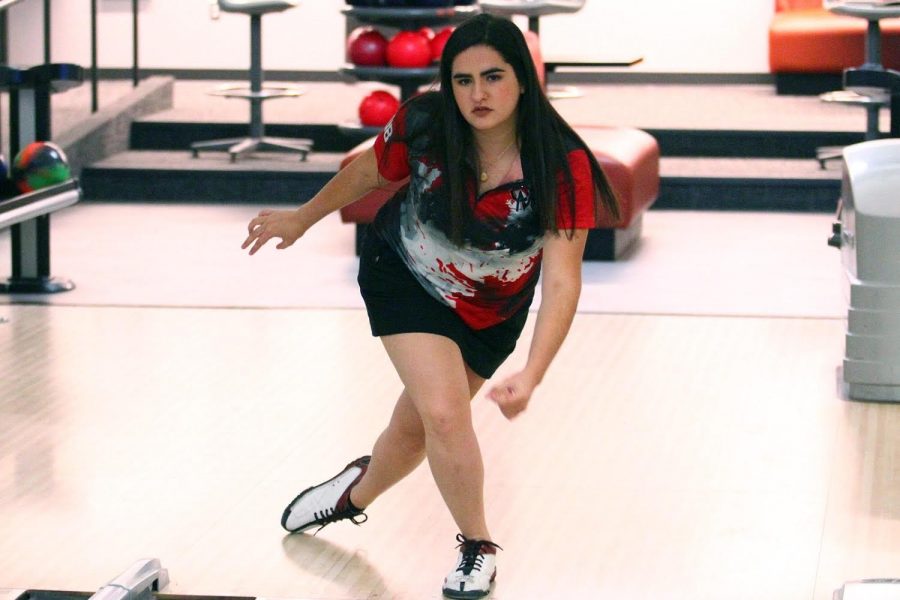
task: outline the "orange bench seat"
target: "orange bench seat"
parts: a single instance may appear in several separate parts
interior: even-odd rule
[[[822,6],[822,0],[776,0],[775,12],[770,23],[768,35],[770,72],[775,75],[779,91],[791,92],[791,78],[800,83],[805,78],[820,77],[823,89],[811,88],[813,92],[824,91],[840,87],[839,78],[844,69],[860,66],[865,60],[865,40],[868,24],[865,19],[831,13]],[[900,70],[900,17],[879,20],[882,38],[882,59],[884,66]]]

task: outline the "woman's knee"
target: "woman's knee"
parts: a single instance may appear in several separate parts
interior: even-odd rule
[[[423,402],[420,410],[425,436],[441,440],[450,439],[461,434],[466,434],[472,429],[471,414],[469,407],[469,401],[466,397],[455,402],[437,401]]]

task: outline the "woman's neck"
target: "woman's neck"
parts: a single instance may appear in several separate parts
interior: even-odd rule
[[[481,156],[489,159],[495,157],[506,148],[516,142],[516,133],[514,128],[500,131],[493,130],[484,132],[475,131],[473,136],[476,148]]]

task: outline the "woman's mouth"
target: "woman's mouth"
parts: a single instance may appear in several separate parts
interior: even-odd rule
[[[485,107],[478,107],[472,110],[473,114],[480,117],[484,116],[492,112],[492,109]]]

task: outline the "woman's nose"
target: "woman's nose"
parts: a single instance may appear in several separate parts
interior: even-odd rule
[[[483,84],[479,82],[475,82],[472,87],[472,97],[476,100],[480,100],[484,99],[486,90]]]

